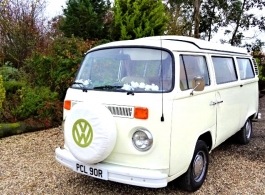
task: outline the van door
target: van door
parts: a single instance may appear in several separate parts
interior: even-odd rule
[[[242,96],[240,82],[238,81],[238,77],[236,73],[235,63],[233,57],[221,56],[211,56],[215,73],[216,87],[216,101],[213,101],[213,106],[216,106],[217,110],[217,118],[216,125],[217,123],[216,140],[216,146],[218,145],[234,134],[239,130],[239,126],[241,111],[242,101],[243,97]]]
[[[179,64],[176,56],[176,70],[180,70],[176,74],[176,82],[175,86],[180,88],[179,89],[173,102],[172,119],[171,145],[170,164],[170,175],[181,174],[186,171],[191,161],[197,140],[199,136],[206,132],[213,132],[212,137],[215,138],[216,125],[215,127],[216,119],[216,107],[209,104],[215,100],[215,91],[214,87],[211,83],[208,64],[206,55],[202,54],[186,53],[179,56]],[[192,81],[195,76],[203,76],[205,81],[205,87],[203,91],[194,91],[193,95],[191,94],[192,88]]]

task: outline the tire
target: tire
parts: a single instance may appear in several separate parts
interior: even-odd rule
[[[200,140],[198,140],[196,144],[196,145],[193,157],[187,172],[178,178],[178,183],[180,188],[186,191],[193,192],[199,189],[202,185],[206,177],[208,169],[209,159],[209,154],[207,146],[205,142]]]
[[[102,161],[109,156],[113,149],[116,143],[116,138],[117,134],[116,129],[116,125],[112,115],[108,109],[104,106],[99,104],[93,103],[80,103],[74,106],[73,106],[65,120],[64,129],[64,134],[65,142],[71,153],[76,159],[87,164],[94,164]]]
[[[249,143],[251,138],[252,132],[252,123],[250,119],[247,119],[246,123],[244,125],[239,132],[237,132],[235,136],[236,140],[239,144],[244,144],[244,145]]]

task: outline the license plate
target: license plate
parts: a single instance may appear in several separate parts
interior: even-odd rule
[[[85,165],[78,163],[76,163],[76,167],[75,171],[79,173],[83,174],[97,178],[105,180],[108,180],[108,172],[106,170],[92,166]]]

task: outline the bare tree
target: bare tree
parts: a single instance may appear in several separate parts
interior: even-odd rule
[[[0,44],[2,61],[10,61],[13,63],[14,67],[18,68],[22,66],[25,59],[31,55],[34,50],[40,50],[45,40],[45,24],[46,20],[43,13],[46,7],[46,0],[6,0],[0,2],[0,40]]]
[[[199,30],[200,24],[200,16],[201,18],[200,9],[202,1],[203,0],[194,0],[193,4],[194,8],[194,19],[193,17],[194,23],[194,37],[196,38],[200,38],[200,34]]]
[[[168,24],[167,34],[179,34],[183,35],[192,36],[198,38],[200,37],[200,33],[199,31],[200,27],[201,15],[201,5],[203,1],[201,0],[167,0],[166,3],[167,10],[170,17],[170,20]]]

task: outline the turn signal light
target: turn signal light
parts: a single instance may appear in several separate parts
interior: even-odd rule
[[[148,117],[148,109],[147,108],[139,107],[135,107],[134,110],[134,118],[141,119],[147,119]]]
[[[64,103],[64,109],[69,110],[71,109],[71,100],[65,100]]]

